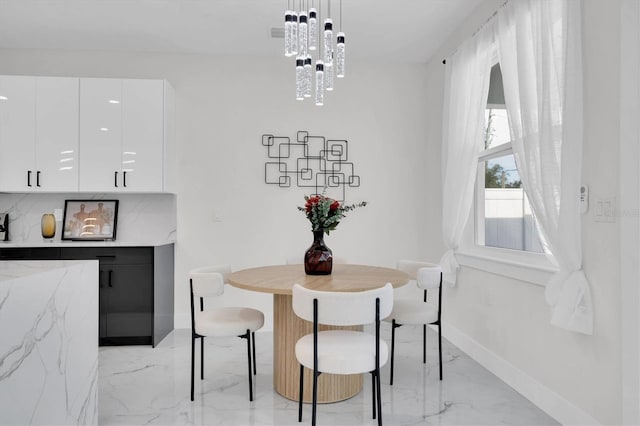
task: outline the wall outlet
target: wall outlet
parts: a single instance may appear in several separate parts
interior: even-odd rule
[[[615,223],[617,214],[616,201],[615,197],[609,197],[607,198],[599,198],[595,200],[595,210],[594,214],[596,222],[611,223]]]
[[[62,221],[63,219],[63,214],[62,209],[54,209],[54,216],[56,221]]]
[[[211,221],[214,223],[218,223],[222,222],[222,214],[221,209],[217,208],[213,208],[212,211],[211,217]]]

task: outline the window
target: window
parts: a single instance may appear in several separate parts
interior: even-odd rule
[[[497,64],[492,67],[490,80],[489,93],[485,115],[484,148],[478,157],[478,171],[475,202],[476,219],[475,224],[475,243],[481,246],[540,253],[544,252],[538,234],[538,230],[522,185],[513,154],[507,112],[505,106],[500,66]]]

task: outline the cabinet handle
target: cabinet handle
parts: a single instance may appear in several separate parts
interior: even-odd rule
[[[114,186],[117,187],[118,187],[118,183],[117,178],[118,173],[116,170],[114,173]]]
[[[31,181],[31,177],[32,171],[30,170],[28,170],[27,175],[27,185],[28,187],[32,187]]]
[[[125,170],[123,173],[123,186],[126,187],[127,187],[126,182],[126,177],[127,173]]]
[[[37,171],[36,174],[36,186],[38,187],[42,186],[40,184],[40,176],[41,172],[39,171]]]
[[[112,282],[112,272],[114,271],[110,270],[109,269],[108,278],[108,285],[109,287],[113,287]]]

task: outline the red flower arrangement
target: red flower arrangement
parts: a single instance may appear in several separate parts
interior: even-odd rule
[[[338,201],[323,195],[314,195],[312,196],[304,196],[305,202],[305,207],[298,207],[298,210],[304,212],[312,225],[312,231],[322,231],[329,235],[330,231],[335,230],[341,219],[345,217],[345,213],[350,211],[358,207],[363,207],[367,205],[367,201],[349,205],[343,205]]]

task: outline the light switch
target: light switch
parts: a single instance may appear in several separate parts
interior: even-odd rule
[[[63,217],[62,209],[54,209],[54,216],[56,221],[62,221]]]
[[[589,187],[586,185],[582,185],[580,188],[580,209],[582,214],[586,214],[588,212],[589,200]]]

